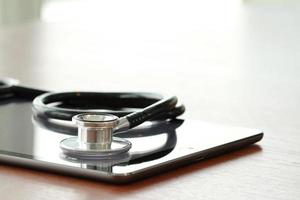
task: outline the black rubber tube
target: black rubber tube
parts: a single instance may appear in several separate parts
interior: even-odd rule
[[[18,85],[18,81],[10,78],[0,79],[0,99],[7,99],[11,98],[27,100],[33,100],[33,109],[37,115],[49,118],[64,120],[70,120],[74,115],[86,112],[89,112],[101,114],[112,114],[118,116],[118,117],[127,116],[132,128],[147,120],[168,119],[175,118],[185,112],[185,107],[182,105],[177,105],[177,99],[175,96],[164,99],[161,95],[154,93],[134,93],[130,92],[126,93],[85,92],[69,92],[53,93],[46,91],[22,86]]]
[[[78,92],[66,92],[64,93],[45,93],[35,98],[33,102],[33,109],[37,115],[62,120],[71,120],[73,116],[82,113],[111,114],[121,117],[129,115],[129,120],[131,120],[133,124],[139,124],[142,119],[145,121],[150,119],[154,120],[161,119],[168,119],[175,118],[183,113],[185,109],[183,105],[176,106],[177,98],[173,97],[166,101],[166,99],[162,100],[162,96],[154,93],[112,93]],[[134,115],[130,115],[131,113],[135,113]]]
[[[154,118],[160,115],[160,114],[168,112],[175,108],[175,107],[177,103],[177,97],[175,96],[171,96],[173,97],[166,98],[159,101],[145,108],[140,111],[135,112],[128,115],[126,117],[128,120],[130,124],[130,128],[137,126],[146,121]]]

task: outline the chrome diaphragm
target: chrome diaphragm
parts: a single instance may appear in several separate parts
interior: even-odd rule
[[[129,141],[118,137],[113,137],[114,132],[122,122],[122,120],[116,116],[108,114],[102,114],[82,113],[73,117],[72,120],[78,127],[78,136],[65,139],[60,142],[60,147],[66,155],[73,157],[80,158],[89,158],[94,159],[118,155],[123,153],[128,152],[132,145]]]

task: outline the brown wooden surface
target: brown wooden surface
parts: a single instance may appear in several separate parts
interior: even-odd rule
[[[257,145],[226,155],[173,171],[128,185],[116,186],[103,183],[26,169],[0,164],[0,199],[132,199],[300,199],[300,113],[300,6],[297,2],[241,1],[185,1],[180,2],[154,1],[150,2],[136,1],[46,1],[34,1],[28,1],[27,7],[15,7],[5,8],[5,3],[0,4],[1,25],[0,30],[0,75],[17,78],[24,84],[58,91],[78,89],[104,91],[150,91],[165,92],[177,94],[187,106],[186,119],[195,119],[263,129],[266,137]],[[22,9],[35,14],[24,17],[17,9]]]

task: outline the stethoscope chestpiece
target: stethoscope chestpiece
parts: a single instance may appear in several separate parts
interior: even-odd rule
[[[83,114],[73,116],[72,120],[78,127],[78,137],[72,137],[64,139],[60,143],[60,147],[66,155],[77,158],[94,159],[113,157],[120,154],[128,152],[132,145],[129,141],[121,138],[113,137],[113,133],[115,129],[119,123],[119,118],[113,115],[107,114],[81,113]]]

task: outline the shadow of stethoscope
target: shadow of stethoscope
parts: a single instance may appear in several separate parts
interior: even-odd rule
[[[124,153],[116,156],[110,157],[105,157],[101,159],[94,159],[74,158],[62,153],[60,154],[60,158],[65,161],[77,164],[82,168],[102,171],[107,172],[113,172],[113,166],[124,166],[152,161],[163,157],[167,155],[173,151],[177,143],[176,129],[181,126],[184,122],[184,120],[178,119],[172,119],[174,120],[154,121],[150,121],[143,124],[135,128],[122,132],[116,134],[117,137],[124,138],[130,140],[137,140],[136,143],[140,139],[146,140],[147,138],[162,135],[162,134],[166,135],[166,139],[160,144],[153,148],[151,144],[147,144],[151,149],[141,150],[134,150],[135,143],[133,143],[133,148],[128,153]],[[60,120],[55,120],[44,117],[34,113],[33,118],[33,122],[40,127],[57,133],[62,133],[68,135],[77,136],[77,128],[73,126],[70,122],[63,122]]]

